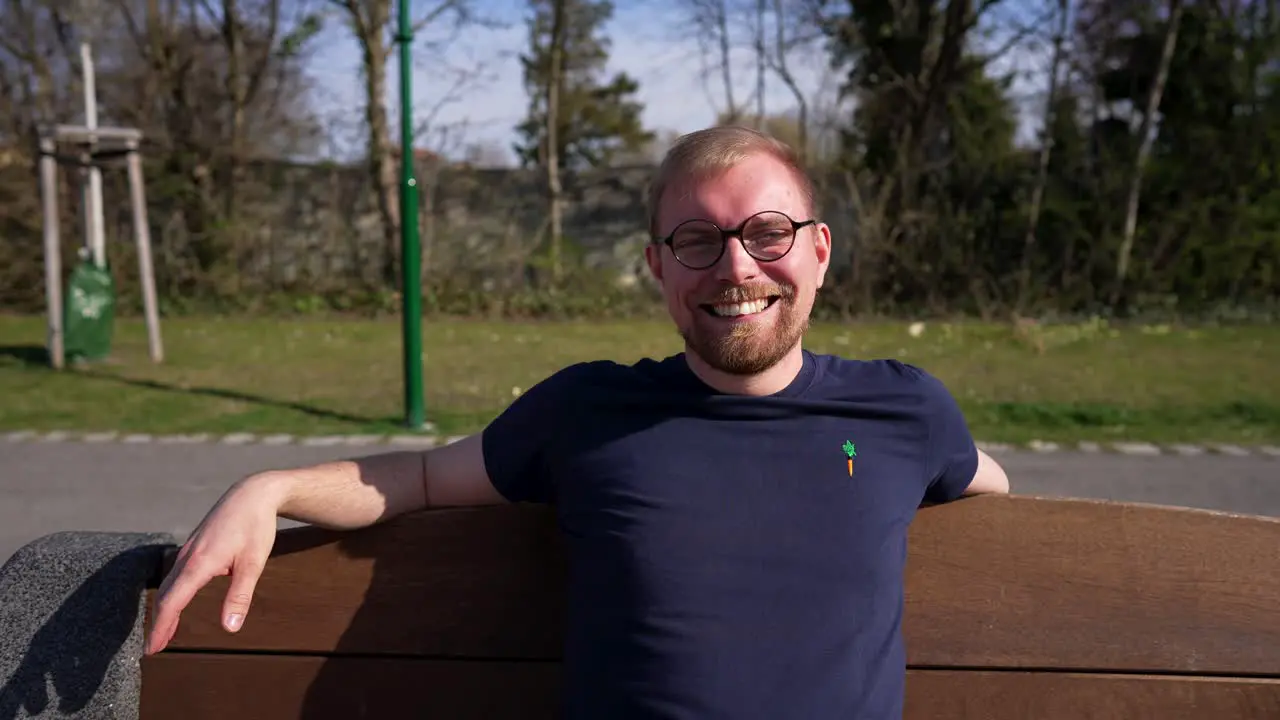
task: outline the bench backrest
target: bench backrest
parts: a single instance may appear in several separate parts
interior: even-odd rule
[[[908,654],[907,719],[1051,720],[1085,718],[1280,718],[1280,520],[1206,511],[1081,500],[1016,497],[976,497],[921,510],[911,528],[904,625]],[[301,528],[281,532],[242,632],[228,635],[218,624],[227,578],[212,581],[191,603],[169,650],[142,662],[142,719],[433,717],[457,719],[555,718],[558,705],[565,564],[552,511],[534,506],[424,512],[354,533]]]

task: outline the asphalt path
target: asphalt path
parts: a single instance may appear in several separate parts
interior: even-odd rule
[[[258,470],[293,467],[392,449],[378,448],[200,444],[180,445],[70,442],[0,442],[0,558],[6,559],[20,546],[50,532],[74,530],[169,532],[182,541],[231,483]],[[1014,493],[1037,496],[1091,498],[1180,506],[1280,517],[1280,459],[1262,454],[1241,457],[1217,454],[1140,456],[1108,453],[1007,451],[995,454],[1010,474]]]

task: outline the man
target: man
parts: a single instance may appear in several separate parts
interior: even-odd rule
[[[830,228],[814,218],[812,186],[786,145],[748,129],[713,128],[683,137],[661,165],[650,196],[652,235],[646,258],[685,346],[685,353],[629,365],[590,361],[565,368],[533,387],[478,435],[423,453],[399,453],[249,477],[228,491],[189,539],[161,593],[148,653],[164,648],[192,595],[215,575],[231,573],[223,623],[230,632],[240,628],[274,539],[277,515],[327,527],[358,528],[419,508],[529,501],[554,503],[571,557],[564,707],[569,718],[890,719],[902,716],[905,656],[900,630],[907,525],[922,502],[947,502],[967,493],[1009,491],[1000,466],[977,450],[954,400],[941,383],[920,369],[892,361],[859,362],[809,353],[800,343],[832,253]]]

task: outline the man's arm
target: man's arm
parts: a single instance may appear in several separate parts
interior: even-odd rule
[[[355,529],[369,526],[402,514],[429,507],[499,504],[505,501],[489,480],[481,447],[481,435],[474,436],[424,452],[397,452],[297,469],[262,472],[233,484],[196,528],[178,554],[175,565],[159,588],[154,621],[145,646],[148,654],[162,650],[173,637],[182,611],[196,594],[215,576],[230,575],[230,585],[223,605],[222,623],[228,631],[237,632],[246,618],[255,588],[274,543],[278,516],[331,529]]]
[[[336,529],[358,529],[407,513],[431,507],[490,505],[506,502],[490,482],[482,452],[481,434],[477,434],[424,452],[397,452],[324,464],[308,468],[266,472],[245,481],[273,485],[280,517],[318,526]]]
[[[992,494],[1007,494],[1010,490],[1009,480],[1003,468],[992,458],[980,449],[977,449],[978,462],[976,471],[972,480],[963,495]]]
[[[994,459],[977,447],[965,417],[954,397],[940,380],[917,368],[925,396],[923,406],[928,414],[928,428],[925,452],[927,463],[925,501],[932,504],[951,501],[960,497],[982,494],[1005,494],[1009,492],[1009,481],[1005,472]]]

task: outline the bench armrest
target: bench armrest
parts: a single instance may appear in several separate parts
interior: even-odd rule
[[[61,532],[43,536],[20,548],[0,569],[0,719],[72,715],[79,717],[122,719],[137,718],[146,590],[157,585],[165,551],[175,546],[175,538],[167,534],[88,532]]]

